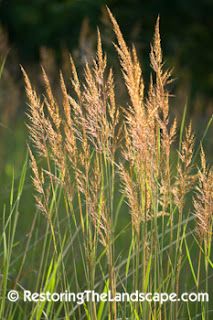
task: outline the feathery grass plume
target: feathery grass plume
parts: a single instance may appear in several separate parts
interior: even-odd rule
[[[135,165],[139,173],[146,173],[146,177],[148,177],[151,171],[149,150],[153,150],[153,145],[148,145],[151,141],[150,137],[151,133],[147,121],[147,116],[144,103],[144,84],[140,64],[136,53],[136,49],[129,50],[124,39],[117,22],[111,12],[108,10],[110,18],[112,22],[114,31],[117,37],[118,45],[115,46],[118,53],[125,82],[130,98],[130,104],[128,109],[124,111],[127,125],[125,130],[126,146],[128,146],[123,153],[125,158],[130,160],[130,162]]]
[[[59,108],[53,96],[49,81],[44,69],[42,68],[43,77],[45,84],[47,99],[46,96],[44,102],[49,114],[46,116],[45,127],[47,135],[47,139],[49,143],[49,147],[51,157],[53,162],[59,170],[61,176],[62,182],[64,178],[66,170],[66,159],[64,149],[64,144],[61,130],[60,126],[62,121],[61,117],[59,113]],[[50,172],[50,164],[48,169]],[[65,103],[63,100],[63,105]]]
[[[47,133],[48,131],[48,139],[50,150],[50,154],[53,162],[59,170],[60,171],[62,180],[63,180],[65,174],[66,168],[66,159],[64,150],[63,139],[61,132],[59,130],[55,130],[49,119],[46,119],[46,124],[45,122],[46,128]]]
[[[30,81],[23,67],[21,67],[22,72],[24,77],[26,94],[29,102],[29,110],[27,114],[29,122],[27,126],[29,130],[31,140],[34,146],[40,157],[46,157],[47,155],[47,148],[46,144],[47,138],[46,129],[45,125],[46,121],[44,113],[44,103],[40,101],[36,93],[32,88]]]
[[[59,129],[61,122],[61,118],[60,116],[58,104],[57,104],[53,95],[51,87],[50,82],[46,73],[43,67],[42,66],[42,71],[43,79],[46,91],[46,95],[45,104],[48,110],[50,116],[57,130]]]
[[[89,214],[92,219],[92,221],[100,241],[107,250],[111,240],[110,238],[111,230],[111,226],[110,217],[107,213],[107,209],[104,196],[104,189],[101,170],[99,160],[95,158],[95,162],[92,169],[91,175],[89,179],[88,194],[87,192],[88,197],[87,201]]]
[[[111,154],[113,143],[115,140],[115,134],[114,129],[118,122],[118,113],[115,107],[115,103],[113,91],[114,91],[114,87],[112,71],[107,74],[106,69],[107,63],[105,54],[103,53],[100,33],[98,30],[97,53],[96,59],[94,59],[92,65],[86,64],[85,69],[83,90],[82,91],[81,97],[77,104],[82,106],[79,108],[74,107],[77,113],[77,122],[83,126],[84,135],[86,134],[89,140],[98,151],[103,151],[107,154]]]
[[[124,111],[126,120],[125,139],[125,143],[126,147],[123,153],[126,160],[128,160],[133,172],[136,171],[136,184],[141,187],[141,192],[144,193],[144,210],[148,211],[151,199],[153,198],[153,194],[157,194],[156,187],[157,189],[156,181],[159,170],[159,154],[158,149],[159,137],[158,139],[159,131],[157,133],[159,122],[164,133],[164,137],[161,141],[162,147],[167,150],[167,157],[170,152],[169,148],[174,137],[176,129],[176,121],[168,133],[168,96],[164,88],[167,84],[169,76],[169,71],[162,72],[162,56],[160,44],[159,25],[159,18],[157,21],[155,30],[154,43],[151,49],[151,53],[150,57],[153,68],[156,73],[156,84],[154,84],[151,77],[148,99],[144,99],[144,85],[141,67],[134,46],[131,52],[128,48],[118,25],[117,22],[109,10],[108,10],[113,25],[114,31],[117,37],[118,45],[115,45],[120,58],[120,62],[126,85],[130,98],[130,105],[128,109]],[[164,117],[163,121],[160,118],[160,107],[163,111]]]
[[[126,86],[129,94],[130,100],[130,104],[128,109],[124,111],[126,119],[127,124],[126,131],[126,136],[128,135],[132,141],[132,149],[134,149],[130,151],[136,150],[136,152],[140,152],[140,156],[145,157],[147,153],[146,148],[147,143],[146,138],[147,130],[144,103],[143,99],[144,95],[144,84],[143,80],[141,67],[136,53],[136,49],[134,48],[130,51],[127,46],[117,22],[112,14],[108,8],[108,11],[118,43],[115,47],[118,53],[123,74]],[[135,152],[129,154],[125,154],[126,157],[134,157]]]
[[[44,187],[44,176],[42,171],[40,174],[37,164],[36,160],[30,148],[31,147],[28,147],[28,151],[30,156],[30,161],[33,174],[32,180],[33,182],[34,187],[37,193],[34,197],[35,199],[36,205],[40,212],[45,215],[49,224],[51,231],[51,232],[53,239],[54,248],[56,253],[57,253],[57,247],[55,233],[51,215],[48,208],[49,194],[49,190],[45,190]]]
[[[65,136],[64,141],[64,152],[66,149],[67,153],[67,157],[69,160],[73,168],[77,170],[77,152],[76,139],[75,132],[74,123],[71,116],[71,106],[70,97],[68,94],[66,86],[64,80],[62,72],[60,72],[60,79],[62,95],[63,103],[63,107],[65,118],[63,122],[63,128]]]
[[[197,226],[196,231],[199,236],[200,240],[206,240],[211,239],[212,233],[213,206],[213,171],[211,167],[207,169],[205,154],[202,147],[201,149],[201,168],[198,173],[198,185],[196,189],[196,194],[194,197],[193,201]]]
[[[141,222],[145,220],[145,218],[141,212],[139,202],[139,200],[136,183],[133,182],[132,178],[126,169],[125,169],[122,165],[120,169],[120,173],[123,183],[123,190],[128,200],[128,202],[131,212],[132,224],[138,237],[139,237],[140,230],[140,226]]]
[[[85,124],[88,137],[97,149],[97,150],[101,150],[106,145],[108,138],[109,130],[108,123],[106,117],[106,98],[107,96],[105,84],[104,75],[106,67],[106,56],[103,56],[100,34],[98,32],[97,56],[97,60],[93,60],[93,68],[91,69],[87,63],[85,70],[85,85],[83,95],[85,111]]]
[[[72,126],[68,126],[68,125],[66,122],[64,127],[65,137],[65,142],[64,140],[65,146],[64,146],[66,153],[67,151],[67,156],[73,168],[76,168],[77,166],[77,157],[78,159],[77,150],[76,141],[76,137],[74,133],[74,130]]]
[[[155,127],[157,146],[158,144],[157,150],[156,159],[158,163],[158,167],[160,171],[161,180],[160,185],[160,201],[163,209],[166,213],[170,200],[171,179],[170,166],[170,149],[175,137],[176,133],[176,128],[177,124],[175,119],[169,130],[169,93],[167,87],[171,80],[171,70],[164,70],[163,65],[160,34],[159,28],[159,24],[160,18],[158,17],[155,28],[153,43],[151,46],[150,59],[152,68],[155,74],[154,80],[155,81],[151,80],[151,85],[149,91],[148,106],[151,113],[154,113],[155,123],[156,127]]]
[[[29,130],[31,139],[40,157],[48,158],[48,142],[50,144],[53,159],[60,169],[64,169],[64,153],[62,147],[62,138],[61,134],[59,130],[60,122],[61,121],[54,100],[46,73],[42,68],[44,79],[45,79],[46,87],[51,104],[47,103],[47,99],[45,102],[41,102],[36,93],[32,88],[30,81],[26,73],[22,67],[25,82],[26,92],[29,102],[29,111],[28,115],[29,123],[27,126]],[[56,129],[53,128],[51,122],[45,114],[44,109],[45,104],[46,105],[53,122],[54,122]],[[56,108],[54,112],[52,107],[50,108],[50,105]]]
[[[29,110],[28,114],[29,123],[27,124],[28,130],[29,128],[30,137],[37,152],[39,157],[43,157],[47,160],[48,168],[49,176],[52,180],[54,177],[51,172],[50,157],[56,165],[60,172],[62,182],[64,180],[66,168],[65,153],[63,147],[63,140],[62,135],[60,131],[60,123],[61,121],[58,109],[58,107],[54,101],[54,99],[49,83],[49,81],[45,72],[43,68],[42,70],[44,79],[45,79],[46,89],[47,90],[50,103],[46,100],[42,102],[38,97],[36,93],[32,88],[30,81],[26,73],[22,67],[25,82],[26,92],[29,102]],[[46,115],[44,109],[46,105],[48,112]]]
[[[33,185],[35,189],[38,194],[44,195],[43,183],[44,183],[43,175],[40,174],[39,171],[35,158],[30,148],[31,147],[28,147],[28,151],[30,156],[31,166],[33,173],[32,182],[33,180]]]
[[[68,96],[71,108],[73,109],[73,120],[74,120],[73,124],[73,128],[75,131],[76,136],[81,142],[83,139],[83,135],[85,140],[86,135],[85,128],[83,112],[83,96],[82,98],[83,85],[81,85],[77,70],[73,59],[71,55],[70,56],[71,77],[71,84],[73,89],[76,96],[75,98],[69,95]]]
[[[156,119],[162,132],[161,144],[167,159],[169,158],[170,150],[170,146],[174,138],[176,130],[176,121],[174,122],[170,132],[168,128],[168,113],[169,109],[168,102],[169,95],[165,88],[171,80],[170,79],[170,71],[168,70],[163,71],[162,55],[160,43],[159,24],[159,17],[156,24],[154,39],[151,48],[150,58],[152,67],[156,75],[155,84],[151,80],[148,99],[144,100],[144,84],[140,65],[134,46],[131,51],[128,49],[117,22],[109,10],[108,10],[114,29],[114,31],[117,37],[118,45],[115,46],[118,52],[125,81],[129,94],[131,103],[128,110],[126,110],[127,130],[132,140],[133,150],[137,150],[140,154],[139,159],[144,158],[146,164],[150,163],[150,159],[156,158],[156,149],[157,145],[156,132],[157,128]],[[156,166],[156,161],[152,162],[152,167]],[[169,171],[169,167],[167,164],[167,171]]]
[[[122,127],[119,123],[120,112],[116,104],[115,93],[114,78],[112,69],[110,69],[106,83],[107,90],[108,94],[108,98],[107,109],[109,118],[108,123],[109,121],[109,128],[110,134],[109,139],[110,137],[108,144],[110,145],[111,155],[113,157],[115,153],[115,152],[118,148],[119,143],[121,138],[122,131]]]
[[[159,201],[162,207],[163,212],[166,213],[168,212],[170,203],[171,203],[172,188],[171,183],[170,162],[170,148],[175,139],[177,124],[176,119],[175,119],[170,129],[166,138],[162,138],[162,143],[166,143],[164,144],[166,151],[166,152],[164,156],[165,157],[167,158],[161,158],[159,169],[160,183],[160,188]],[[160,158],[156,157],[157,161],[160,160],[158,159]],[[163,163],[164,161],[165,166],[164,168]]]
[[[167,89],[166,91],[166,86],[172,81],[171,76],[171,70],[163,70],[163,65],[162,54],[161,43],[159,27],[160,18],[158,17],[155,27],[154,37],[153,42],[151,45],[150,60],[153,71],[154,69],[155,75],[155,80],[156,84],[155,89],[156,100],[159,107],[159,111],[161,111],[162,115],[162,120],[164,123],[164,125],[166,125],[168,120],[169,110],[168,98],[169,96]]]
[[[192,162],[193,153],[194,149],[194,139],[195,141],[194,135],[192,132],[192,127],[191,122],[185,132],[185,137],[183,141],[182,142],[181,149],[179,153],[179,160],[180,160],[177,165],[177,175],[176,180],[172,188],[172,190],[174,197],[174,201],[177,206],[178,207],[180,212],[182,212],[184,205],[184,200],[187,193],[191,190],[192,190],[196,177],[192,172],[193,167]]]
[[[66,120],[68,127],[71,127],[71,108],[70,103],[66,86],[64,80],[62,72],[60,72],[60,81],[62,94],[63,102],[63,108],[66,119]]]
[[[156,121],[156,136],[159,137],[160,135],[160,155],[159,159],[161,164],[161,170],[162,174],[161,178],[161,182],[163,194],[164,209],[166,209],[169,201],[170,179],[170,148],[172,143],[173,143],[176,132],[176,121],[175,119],[172,125],[170,130],[169,127],[169,93],[167,87],[171,80],[171,70],[164,70],[163,65],[162,53],[159,26],[160,18],[158,17],[155,28],[153,43],[151,46],[150,59],[152,68],[155,74],[155,78],[151,85],[149,96],[151,96],[151,104],[149,101],[149,109],[154,110],[154,114]]]
[[[142,75],[142,71],[137,56],[135,48],[130,51],[127,46],[122,34],[119,26],[116,20],[108,8],[108,11],[113,27],[115,33],[117,37],[118,45],[114,45],[119,55],[123,74],[128,91],[130,98],[131,102],[131,106],[134,111],[141,113],[141,107],[143,102],[144,88],[144,84]]]

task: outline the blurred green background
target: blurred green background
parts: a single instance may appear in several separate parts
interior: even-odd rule
[[[82,24],[87,17],[89,33],[94,33],[98,24],[102,29],[107,16],[104,11],[106,3],[116,16],[121,26],[125,36],[129,42],[134,41],[145,53],[149,49],[149,45],[152,35],[154,23],[158,14],[161,16],[161,32],[163,36],[163,43],[164,51],[169,60],[181,72],[186,73],[193,93],[199,91],[202,95],[210,96],[213,88],[212,55],[213,21],[212,17],[213,5],[213,0],[180,0],[176,1],[164,0],[88,0],[34,0],[30,1],[26,0],[5,0],[0,2],[0,20],[2,25],[8,34],[10,43],[18,52],[19,58],[23,61],[29,60],[34,61],[39,61],[39,51],[42,46],[50,47],[55,49],[59,53],[60,49],[65,46],[70,50],[79,47],[79,39],[82,28]]]
[[[125,96],[119,83],[120,74],[116,67],[118,63],[112,43],[114,36],[107,15],[105,5],[108,5],[117,19],[128,43],[134,42],[138,51],[144,71],[145,79],[149,79],[149,50],[156,19],[159,13],[161,18],[161,26],[162,44],[166,66],[175,68],[173,72],[175,80],[171,87],[172,94],[176,95],[171,99],[172,111],[181,119],[184,106],[187,100],[188,108],[188,118],[193,119],[194,126],[199,140],[212,113],[213,107],[213,102],[211,94],[213,90],[213,57],[212,53],[213,45],[213,21],[212,17],[213,7],[213,0],[143,0],[57,0],[5,0],[0,2],[0,49],[1,65],[6,57],[6,61],[0,80],[0,168],[2,182],[1,187],[1,193],[7,197],[8,179],[12,177],[14,166],[17,176],[25,156],[27,135],[25,125],[26,97],[25,97],[23,81],[19,65],[22,64],[29,74],[35,86],[42,92],[42,88],[39,64],[44,65],[50,77],[55,94],[60,97],[58,86],[58,71],[60,67],[69,80],[69,72],[68,53],[71,52],[80,70],[84,65],[86,60],[90,61],[95,53],[97,24],[99,25],[103,38],[104,49],[107,51],[110,62],[114,66],[121,103],[125,103]],[[209,159],[212,158],[212,145],[211,132],[204,140],[208,151]]]

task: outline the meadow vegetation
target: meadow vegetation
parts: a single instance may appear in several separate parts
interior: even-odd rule
[[[186,123],[185,112],[180,123],[170,117],[170,96],[169,87],[172,80],[172,72],[164,67],[158,17],[150,52],[150,86],[145,85],[141,65],[135,47],[128,47],[117,22],[112,13],[108,11],[116,38],[114,45],[118,55],[128,98],[125,105],[118,105],[119,93],[116,89],[113,71],[108,64],[107,56],[102,47],[101,33],[97,30],[97,53],[92,62],[85,65],[83,76],[79,76],[75,63],[70,56],[71,86],[65,83],[64,76],[60,71],[60,89],[63,97],[59,103],[56,99],[46,72],[42,67],[42,75],[45,91],[43,97],[38,94],[23,67],[22,69],[28,102],[27,125],[29,134],[28,155],[24,164],[18,187],[14,189],[14,179],[12,179],[9,203],[4,206],[1,221],[1,263],[0,286],[1,294],[0,319],[89,319],[93,320],[110,319],[160,319],[164,320],[189,319],[212,319],[212,302],[168,302],[163,304],[155,302],[102,302],[98,303],[90,302],[79,305],[66,301],[59,303],[49,302],[25,303],[21,300],[16,303],[7,301],[7,293],[11,288],[22,292],[23,288],[39,292],[56,292],[94,290],[101,293],[110,290],[113,297],[118,292],[177,292],[207,292],[212,296],[212,224],[213,202],[213,170],[207,163],[204,149],[202,144],[212,120],[208,124],[201,141],[196,143],[191,123]],[[20,208],[26,173],[29,163],[31,168],[34,199],[36,205],[29,233],[23,243],[16,240],[16,233],[22,220],[26,218],[20,214]]]

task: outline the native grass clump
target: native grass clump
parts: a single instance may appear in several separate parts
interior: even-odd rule
[[[99,319],[178,319],[185,316],[191,319],[198,313],[202,319],[209,319],[208,305],[203,302],[196,303],[196,309],[187,302],[178,301],[170,303],[128,301],[120,302],[116,299],[118,292],[175,292],[179,295],[183,291],[196,292],[208,290],[207,280],[211,263],[213,180],[212,169],[207,166],[204,152],[201,145],[201,168],[195,160],[195,140],[191,123],[187,126],[182,125],[178,139],[179,125],[175,119],[170,119],[169,104],[170,96],[169,85],[172,80],[170,70],[166,69],[163,61],[158,17],[150,54],[151,72],[149,86],[146,91],[140,60],[134,46],[130,49],[127,45],[117,22],[109,10],[109,14],[117,40],[114,46],[119,58],[123,79],[129,98],[125,105],[119,107],[113,72],[108,63],[102,47],[101,33],[97,31],[97,53],[92,62],[85,65],[83,76],[79,75],[71,56],[70,65],[72,73],[71,83],[66,84],[62,72],[60,72],[61,98],[60,103],[56,101],[48,76],[43,68],[42,72],[45,92],[43,97],[39,97],[23,68],[26,91],[29,103],[27,124],[30,136],[29,153],[37,208],[45,217],[50,231],[49,248],[52,255],[52,269],[48,272],[58,274],[53,291],[61,290],[77,291],[94,290],[100,293],[110,291],[114,302],[104,302],[86,301],[84,305],[73,306],[66,303],[55,313],[64,315],[66,319]],[[42,305],[40,313],[38,307],[34,312],[37,316],[45,312],[54,315],[54,306]],[[60,216],[64,211],[71,220],[62,231],[60,223]],[[126,236],[127,249],[125,254],[118,243]],[[192,280],[185,286],[185,269]],[[45,279],[41,279],[39,286],[45,289]],[[69,269],[67,260],[72,261]],[[122,221],[127,221],[125,227]]]

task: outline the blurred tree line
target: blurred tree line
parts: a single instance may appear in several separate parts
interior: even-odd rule
[[[10,44],[15,48],[21,61],[39,61],[39,51],[42,46],[54,49],[59,53],[62,46],[71,51],[79,47],[79,40],[82,36],[82,24],[85,30],[85,18],[90,29],[90,33],[95,35],[97,25],[103,26],[107,19],[104,12],[105,5],[108,5],[118,20],[124,34],[129,43],[135,42],[138,49],[144,51],[147,58],[154,25],[157,15],[160,14],[161,20],[161,31],[163,42],[163,47],[168,63],[175,66],[178,75],[183,74],[190,86],[190,92],[200,92],[206,97],[210,98],[213,87],[213,73],[212,69],[213,61],[212,49],[213,45],[213,21],[212,17],[213,7],[213,0],[110,0],[106,1],[102,0],[1,0],[0,4],[0,23],[8,34]],[[107,38],[107,30],[104,37]]]

